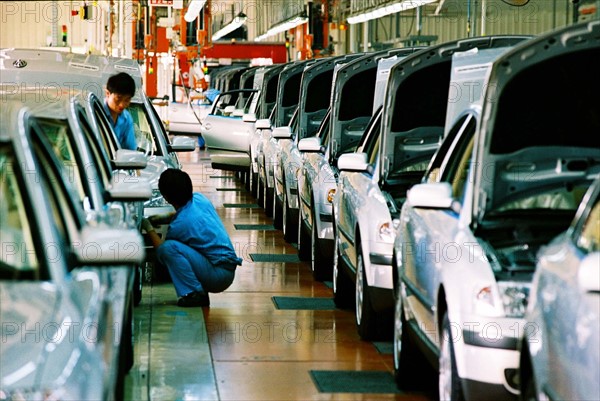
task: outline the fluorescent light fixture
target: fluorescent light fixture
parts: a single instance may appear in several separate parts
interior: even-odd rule
[[[212,38],[213,42],[218,40],[237,29],[245,24],[247,17],[244,13],[239,13],[231,22],[213,34]]]
[[[200,12],[204,6],[206,2],[206,0],[190,0],[188,6],[187,12],[184,16],[185,21],[188,22],[193,22],[198,16]]]
[[[419,7],[423,5],[435,2],[439,0],[405,0],[394,3],[385,5],[375,9],[372,9],[368,11],[350,16],[347,20],[349,24],[353,24],[362,23],[374,19],[415,8]]]
[[[304,24],[308,22],[308,17],[303,13],[273,26],[265,33],[255,38],[255,41],[262,41],[268,37],[276,35],[280,33],[285,32],[298,26]]]

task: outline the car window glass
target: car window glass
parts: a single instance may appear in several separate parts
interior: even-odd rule
[[[600,251],[600,201],[598,200],[592,208],[585,222],[578,240],[578,246],[588,252],[593,252]]]
[[[95,177],[103,182],[105,187],[109,186],[111,173],[110,167],[103,153],[99,143],[87,121],[87,120],[83,113],[80,111],[77,115],[80,125],[86,139],[87,144],[96,163],[92,166],[85,167],[92,180]]]
[[[465,131],[467,124],[475,121],[471,115],[465,115],[454,125],[448,134],[444,139],[436,152],[429,165],[424,177],[424,182],[437,182],[442,165],[448,154],[450,154],[450,150],[456,143],[456,138]]]
[[[378,151],[380,138],[381,114],[378,115],[372,126],[367,130],[368,136],[363,147],[362,151],[367,154],[369,159],[373,160],[375,156]]]
[[[458,137],[448,158],[444,163],[443,170],[441,176],[441,181],[452,183],[453,195],[456,199],[461,200],[463,195],[469,173],[475,138],[475,130],[476,126],[475,119],[471,119],[466,125],[464,133]]]
[[[66,186],[59,166],[53,161],[48,149],[48,144],[44,142],[41,136],[37,135],[33,137],[33,148],[40,165],[41,182],[50,204],[53,217],[58,232],[64,244],[73,244],[72,240],[81,227],[82,223],[81,216],[72,200],[72,195],[70,190],[70,186]]]
[[[27,207],[17,177],[16,164],[11,149],[6,145],[0,147],[0,241],[0,279],[21,280],[25,278],[40,279],[39,264],[34,249],[31,229],[26,211]]]
[[[138,149],[146,154],[153,155],[157,153],[157,145],[153,136],[151,126],[147,115],[142,104],[132,103],[128,109],[133,119],[134,131]]]
[[[93,111],[95,118],[98,123],[100,132],[100,138],[104,147],[109,155],[110,159],[115,159],[116,152],[119,147],[116,142],[116,139],[113,131],[109,124],[106,114],[99,104],[94,104]]]
[[[51,145],[55,155],[65,170],[66,176],[71,184],[76,190],[79,196],[79,200],[83,202],[86,196],[83,179],[80,169],[86,166],[81,166],[72,141],[73,134],[70,132],[70,128],[66,120],[50,119],[43,118],[38,120]]]

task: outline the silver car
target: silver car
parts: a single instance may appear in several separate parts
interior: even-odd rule
[[[371,144],[369,153],[341,155],[339,160],[341,173],[338,186],[339,196],[335,201],[336,251],[334,298],[339,305],[348,305],[354,299],[358,333],[365,339],[390,337],[394,301],[392,259],[394,235],[393,219],[397,219],[408,188],[419,181],[443,137],[446,112],[451,85],[452,55],[463,50],[504,46],[509,42],[507,37],[455,41],[428,48],[398,60],[382,60],[379,82],[386,85],[386,99],[380,98],[374,103],[383,105],[379,122],[374,121],[369,132],[375,138],[364,141]],[[426,86],[427,97],[420,96]],[[472,59],[473,65],[480,62]]]
[[[282,141],[278,158],[274,163],[280,168],[282,175],[276,174],[275,179],[279,181],[276,185],[281,186],[281,190],[284,194],[282,199],[283,219],[282,225],[285,240],[289,242],[296,242],[298,233],[299,209],[298,188],[297,184],[298,173],[303,161],[303,155],[296,146],[301,139],[315,135],[329,107],[332,87],[333,70],[338,63],[344,63],[362,55],[354,54],[323,59],[305,67],[302,76],[298,106],[297,118],[292,127],[291,132],[288,137],[294,139],[290,141]],[[281,138],[287,136],[282,131]]]
[[[273,203],[272,205],[274,226],[279,229],[283,228],[283,172],[281,166],[277,164],[282,147],[280,142],[291,141],[292,132],[289,126],[297,119],[297,109],[300,98],[300,90],[302,75],[305,68],[316,61],[312,59],[289,63],[281,72],[279,78],[276,104],[270,122],[273,127],[264,137],[262,147],[265,169],[265,175],[263,179],[267,184],[266,190],[272,192]]]
[[[298,246],[302,258],[310,259],[314,278],[318,280],[328,280],[332,278],[333,252],[333,201],[337,186],[338,170],[336,164],[341,155],[354,152],[372,116],[374,103],[383,101],[383,94],[376,100],[378,65],[380,59],[392,56],[397,57],[415,52],[414,48],[405,48],[368,54],[343,64],[338,64],[334,70],[332,94],[330,109],[316,136],[299,140],[298,149],[305,154],[303,164],[299,172],[298,193],[300,204],[300,223]],[[351,96],[355,93],[361,93],[359,97]]]
[[[600,21],[562,29],[519,44],[493,62],[486,85],[481,111],[469,110],[451,127],[443,145],[447,150],[442,161],[426,182],[412,187],[402,208],[394,247],[396,296],[394,340],[395,374],[401,385],[410,385],[421,372],[415,366],[423,359],[420,350],[439,367],[439,391],[441,399],[494,400],[515,398],[519,393],[519,353],[516,347],[525,326],[524,316],[539,248],[568,227],[587,188],[600,168],[600,147],[596,136],[597,124],[590,116],[599,114],[600,79],[581,73],[585,68],[596,71],[600,66],[600,43],[595,39],[600,31]]]
[[[119,72],[126,72],[132,76],[136,82],[136,93],[131,102],[129,109],[133,119],[138,147],[147,157],[146,165],[141,171],[141,175],[149,180],[153,190],[152,199],[145,203],[144,215],[148,216],[172,212],[173,208],[163,199],[158,190],[158,178],[166,168],[181,168],[175,152],[195,150],[196,144],[192,138],[178,137],[170,142],[164,127],[157,114],[143,90],[141,73],[135,60],[101,56],[64,53],[48,50],[18,49],[2,49],[0,53],[0,58],[4,60],[0,67],[2,71],[1,81],[5,86],[12,85],[17,93],[21,85],[38,87],[41,92],[50,87],[61,87],[68,91],[86,91],[94,93],[99,99],[103,99],[105,83],[109,76]],[[120,147],[112,130],[100,116],[103,111],[90,105],[86,107],[94,132],[99,133],[110,158],[116,160]],[[127,168],[140,168],[138,164],[132,164]]]
[[[568,230],[561,234],[539,252],[528,305],[521,347],[520,380],[523,400],[600,400],[600,312],[600,179],[596,179],[595,185],[591,187],[580,206],[576,216]]]
[[[86,223],[83,209],[75,193],[44,132],[20,102],[4,102],[0,111],[0,225],[0,319],[2,340],[0,346],[0,398],[5,399],[109,400],[122,398],[123,378],[130,362],[131,313],[125,301],[130,290],[127,286],[132,264],[143,261],[144,249],[141,237],[137,231],[113,228]]]

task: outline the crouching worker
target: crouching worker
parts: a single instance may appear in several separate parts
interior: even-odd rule
[[[226,290],[234,280],[236,267],[242,263],[242,259],[237,256],[223,224],[210,201],[202,194],[193,192],[192,182],[188,174],[181,170],[168,169],[160,175],[158,186],[163,198],[174,207],[176,211],[162,243],[148,220],[144,219],[142,224],[156,248],[157,260],[168,268],[178,297],[177,305],[183,307],[210,306],[208,292],[218,293]]]

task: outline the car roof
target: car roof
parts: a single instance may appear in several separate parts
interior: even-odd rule
[[[131,102],[141,103],[143,88],[142,75],[136,60],[115,57],[69,53],[43,49],[12,49],[0,49],[0,69],[2,73],[1,79],[3,83],[10,83],[19,84],[23,82],[29,85],[57,85],[75,89],[91,91],[100,97],[104,97],[104,89],[106,82],[110,76],[120,72],[127,72],[134,80],[136,84],[136,93]]]

